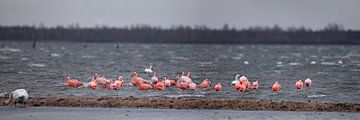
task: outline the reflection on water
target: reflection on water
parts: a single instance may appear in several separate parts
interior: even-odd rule
[[[227,45],[173,44],[121,44],[119,48],[114,47],[113,43],[88,43],[85,49],[82,43],[48,42],[39,42],[36,48],[32,48],[32,42],[1,42],[5,44],[5,47],[0,49],[0,74],[2,77],[0,91],[2,93],[18,88],[25,88],[29,90],[30,95],[37,97],[67,97],[80,96],[84,97],[119,96],[133,96],[137,97],[156,96],[161,96],[176,97],[180,96],[191,97],[209,97],[224,98],[247,99],[269,99],[277,101],[303,101],[340,102],[355,102],[360,103],[360,98],[359,94],[360,88],[360,46],[326,45],[322,46],[318,45]],[[223,91],[218,92],[210,90],[182,91],[172,88],[162,91],[139,91],[130,85],[130,72],[137,71],[143,78],[150,79],[152,75],[141,72],[150,65],[152,64],[160,77],[166,75],[172,77],[184,71],[188,71],[192,72],[193,81],[200,83],[203,79],[207,78],[215,84],[221,82],[223,86]],[[64,86],[65,76],[70,75],[84,82],[88,82],[92,73],[97,73],[113,79],[120,75],[124,76],[127,84],[118,91],[99,90],[95,91],[84,87],[78,89],[68,88]],[[237,72],[245,73],[251,81],[259,79],[260,89],[256,91],[252,90],[245,93],[237,92],[229,85]],[[295,90],[295,81],[309,77],[313,80],[313,87],[309,89],[299,90]],[[283,87],[282,91],[278,92],[271,91],[271,86],[275,81],[279,81]]]

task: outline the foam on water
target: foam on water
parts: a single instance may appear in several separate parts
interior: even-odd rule
[[[56,53],[51,53],[50,56],[53,57],[60,57],[60,54]]]
[[[290,62],[289,65],[293,66],[302,65],[301,63],[295,62]]]
[[[14,52],[23,52],[21,51],[23,50],[14,48],[4,47],[6,48],[1,48],[0,51]]]
[[[10,59],[10,57],[5,56],[1,56],[0,54],[0,59],[7,60],[5,59]]]
[[[28,64],[28,66],[33,67],[45,67],[47,65],[43,64],[35,63],[32,63]]]
[[[321,62],[321,65],[338,65],[334,62]]]
[[[314,98],[325,97],[327,95],[320,94],[316,94],[314,95],[307,95],[308,98]]]
[[[81,56],[81,58],[88,58],[92,59],[93,58],[97,58],[94,56],[84,55],[86,56]]]

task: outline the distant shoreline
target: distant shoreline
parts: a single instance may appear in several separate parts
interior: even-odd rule
[[[360,103],[334,103],[308,102],[299,102],[287,101],[275,102],[268,100],[247,100],[231,99],[213,98],[179,97],[175,98],[165,97],[144,97],[140,98],[130,97],[106,97],[104,98],[30,98],[28,102],[27,106],[45,106],[68,107],[113,107],[148,108],[159,108],[182,109],[220,109],[243,110],[263,110],[286,111],[331,111],[354,112],[360,112]],[[6,98],[0,98],[0,102],[3,103],[8,99]]]
[[[207,45],[360,45],[360,41],[359,43],[196,43],[178,42],[123,42],[118,44],[190,44]],[[54,42],[67,43],[85,43],[83,44],[90,43],[111,43],[116,44],[115,42],[107,41],[69,41],[47,40],[38,40],[35,42]],[[0,44],[2,42],[27,42],[32,43],[35,41],[25,40],[0,40]]]

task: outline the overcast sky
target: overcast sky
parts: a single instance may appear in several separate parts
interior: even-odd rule
[[[360,0],[0,0],[0,25],[11,25],[38,24],[42,22],[47,26],[66,25],[74,23],[79,23],[81,27],[91,27],[97,24],[105,24],[109,26],[116,26],[121,27],[125,25],[136,24],[145,24],[156,25],[164,27],[169,27],[172,25],[206,25],[213,28],[220,28],[226,23],[237,28],[245,28],[256,25],[265,26],[271,26],[277,24],[283,27],[297,26],[303,26],[315,29],[323,28],[327,23],[338,23],[344,25],[345,28],[356,29],[360,29]]]

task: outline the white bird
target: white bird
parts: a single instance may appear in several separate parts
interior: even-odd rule
[[[146,73],[153,73],[153,68],[151,64],[148,69],[147,67],[144,71]]]
[[[235,85],[239,83],[239,80],[241,76],[240,74],[236,74],[235,77],[235,81],[234,79],[231,83],[231,85]]]
[[[25,105],[29,97],[29,96],[26,90],[24,89],[17,89],[14,91],[10,92],[9,99],[6,103],[6,105],[10,103],[12,100],[13,98],[15,102],[15,107],[16,105],[16,103],[22,103],[24,106],[25,108]]]

